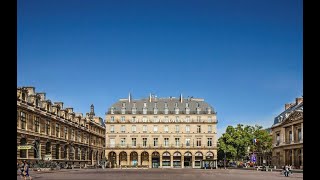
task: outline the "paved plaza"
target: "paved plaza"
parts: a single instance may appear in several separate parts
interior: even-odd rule
[[[303,173],[295,173],[289,176],[290,177],[285,177],[278,172],[270,172],[250,170],[228,169],[215,169],[211,170],[195,169],[78,169],[76,170],[68,170],[35,172],[31,171],[31,175],[35,180],[38,179],[48,180],[51,179],[63,179],[86,180],[90,179],[101,180],[196,180],[208,180],[212,179],[219,180],[263,180],[268,179],[277,180],[288,179],[293,180],[297,179],[302,180],[303,178]]]

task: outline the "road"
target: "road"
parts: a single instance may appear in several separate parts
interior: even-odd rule
[[[31,171],[30,174],[35,180],[63,179],[84,180],[94,179],[97,180],[195,180],[209,180],[213,179],[218,180],[263,180],[268,179],[277,180],[288,179],[288,177],[285,177],[278,172],[270,172],[250,170],[228,169],[215,169],[211,170],[197,169],[75,169],[73,170],[47,171],[35,172]],[[303,173],[295,173],[289,176],[289,180],[303,180]]]

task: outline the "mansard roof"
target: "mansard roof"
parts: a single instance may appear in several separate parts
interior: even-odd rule
[[[212,113],[215,113],[214,108],[202,99],[198,98],[186,98],[182,99],[182,103],[180,98],[175,98],[171,97],[167,98],[151,98],[151,102],[150,103],[150,98],[134,99],[128,100],[130,99],[121,99],[117,102],[112,105],[108,110],[108,114],[113,107],[114,111],[120,111],[123,107],[123,103],[125,103],[125,107],[126,111],[130,111],[135,107],[137,111],[142,111],[144,107],[144,103],[146,103],[146,108],[150,111],[155,110],[153,109],[157,107],[158,111],[164,111],[165,107],[165,102],[167,105],[168,111],[174,111],[177,107],[180,111],[184,111],[187,107],[187,102],[188,104],[188,108],[192,111],[196,111],[197,107],[202,111],[207,111],[209,107],[210,108]]]
[[[273,126],[275,126],[283,122],[287,119],[289,118],[289,116],[295,112],[299,112],[303,113],[303,101],[301,102],[296,104],[287,109],[274,118],[274,122]]]

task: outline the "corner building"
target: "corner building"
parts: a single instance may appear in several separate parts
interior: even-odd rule
[[[296,98],[296,103],[291,103],[285,104],[285,110],[281,113],[274,119],[274,123],[272,127],[273,144],[272,155],[273,165],[280,167],[287,165],[292,165],[293,168],[298,169],[303,169],[303,97]]]
[[[94,111],[94,106],[91,105],[90,113],[86,113],[86,117],[81,113],[75,113],[71,107],[65,108],[63,106],[64,102],[52,102],[48,99],[46,99],[46,93],[42,92],[35,92],[35,87],[17,87],[17,160],[27,160],[33,163],[37,160],[48,160],[63,163],[67,166],[73,165],[83,167],[86,165],[91,165],[98,164],[101,159],[105,157],[104,152],[105,132],[105,128],[101,117],[96,117]]]
[[[151,168],[201,168],[205,166],[209,168],[217,168],[217,135],[216,126],[217,124],[216,113],[213,108],[201,98],[183,98],[182,95],[178,98],[171,97],[169,98],[157,98],[150,95],[149,98],[141,99],[132,99],[130,93],[128,99],[121,99],[110,107],[106,115],[106,155],[111,167],[136,166],[143,166]]]

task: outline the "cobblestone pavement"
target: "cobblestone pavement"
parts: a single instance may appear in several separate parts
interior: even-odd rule
[[[283,180],[287,179],[294,180],[303,180],[303,173],[295,173],[289,176],[290,177],[285,177],[278,172],[264,172],[251,170],[223,169],[204,170],[202,169],[78,169],[76,170],[68,170],[35,172],[31,171],[30,174],[35,180],[40,179],[38,180],[62,179],[85,180],[91,179],[100,180],[167,180],[212,180],[263,180],[267,179],[278,180]]]

